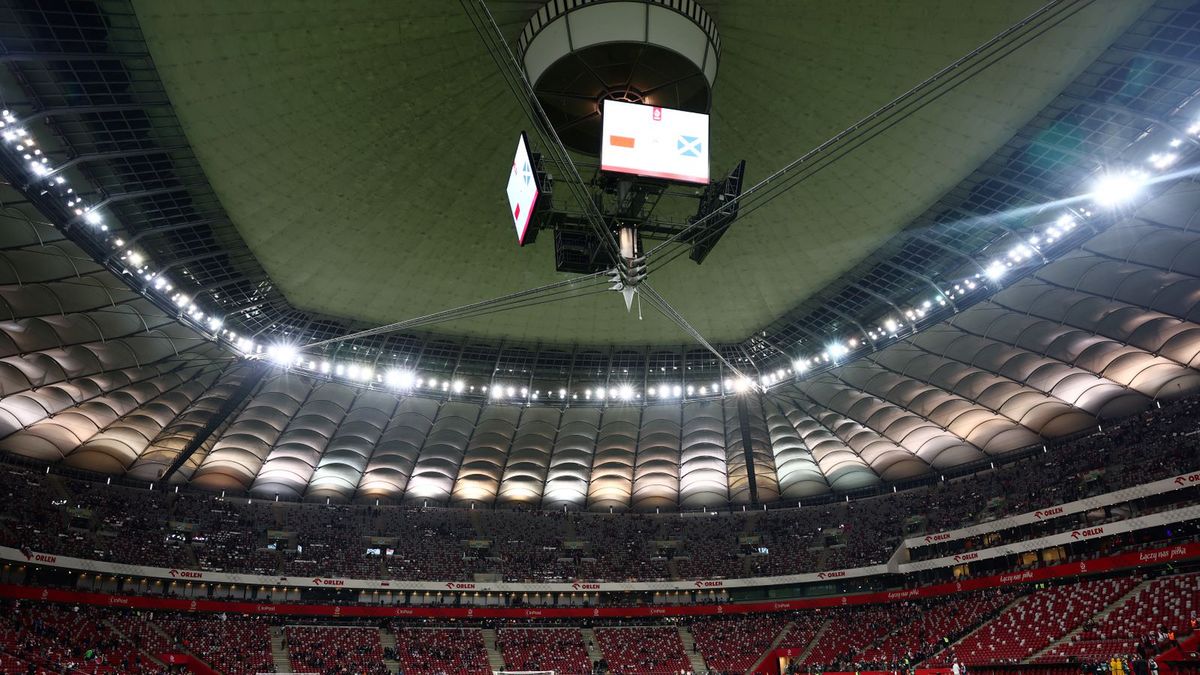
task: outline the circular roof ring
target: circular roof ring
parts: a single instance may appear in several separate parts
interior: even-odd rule
[[[600,154],[602,100],[610,99],[708,114],[720,56],[720,40],[714,20],[693,0],[582,0],[566,2],[548,2],[530,20],[518,39],[522,64],[538,100],[566,147],[592,156]]]

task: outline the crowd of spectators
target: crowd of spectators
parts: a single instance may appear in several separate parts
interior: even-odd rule
[[[159,675],[168,669],[150,660],[135,641],[111,628],[104,620],[109,615],[97,608],[10,601],[0,601],[0,664],[6,673],[69,673],[73,675]]]
[[[324,675],[390,675],[383,661],[384,655],[378,629],[334,626],[288,626],[285,631],[286,646],[292,667],[298,672],[318,672]]]
[[[24,601],[0,601],[0,674],[61,673],[68,675],[159,675],[170,670],[152,658],[172,651],[189,654],[229,675],[275,671],[270,634],[280,633],[291,671],[330,675],[384,675],[390,666],[410,675],[486,675],[492,671],[483,633],[495,629],[495,651],[508,671],[551,670],[562,673],[671,674],[724,675],[749,672],[774,647],[792,650],[795,672],[866,671],[908,672],[915,667],[948,668],[956,662],[974,671],[993,665],[1026,661],[1039,664],[1090,663],[1119,658],[1127,664],[1151,659],[1197,630],[1198,576],[1166,570],[1163,577],[1119,576],[962,593],[940,598],[729,617],[604,620],[595,625],[586,620],[435,621],[431,619],[387,620],[153,612]],[[693,655],[686,646],[689,637],[694,640]]]
[[[893,494],[788,509],[710,514],[612,514],[411,508],[392,506],[303,504],[220,497],[211,493],[113,486],[8,465],[0,466],[0,492],[13,507],[0,516],[0,544],[41,552],[117,562],[291,576],[323,576],[418,580],[470,580],[481,574],[508,581],[608,581],[745,577],[831,570],[885,562],[906,536],[964,526],[1182,473],[1200,466],[1200,403],[1188,398],[996,469]]]

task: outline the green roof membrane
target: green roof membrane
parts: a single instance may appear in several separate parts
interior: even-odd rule
[[[135,6],[154,62],[205,172],[239,232],[290,302],[304,309],[381,324],[418,316],[566,278],[554,271],[551,237],[520,250],[508,216],[504,187],[518,131],[530,127],[459,4],[448,0],[329,2],[322,0],[139,0]],[[684,259],[654,274],[651,281],[705,336],[714,341],[738,341],[790,309],[840,275],[907,224],[996,150],[1102,51],[1150,3],[1140,0],[1100,0],[732,227],[701,268]],[[943,0],[841,2],[741,0],[703,3],[718,22],[723,51],[712,113],[713,173],[717,176],[745,157],[750,184],[784,165],[1036,9],[1038,1],[978,2]],[[551,342],[679,344],[690,340],[647,307],[640,322],[616,293],[437,326],[442,332]],[[514,36],[539,2],[490,2],[507,35]]]

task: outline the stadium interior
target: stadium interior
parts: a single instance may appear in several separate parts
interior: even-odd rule
[[[548,0],[0,0],[0,634],[0,675],[166,674],[525,675],[1200,675],[1200,3],[1196,0]]]

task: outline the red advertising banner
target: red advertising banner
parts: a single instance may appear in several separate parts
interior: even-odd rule
[[[879,604],[911,599],[933,597],[1010,585],[1086,575],[1192,559],[1200,557],[1200,543],[1187,543],[1169,547],[1132,552],[1093,560],[910,589],[779,601],[665,606],[542,608],[456,607],[352,605],[321,605],[170,598],[158,596],[116,595],[15,585],[0,585],[0,597],[153,610],[213,612],[244,614],[344,617],[471,619],[609,618],[669,616],[726,615],[784,611],[867,604]]]

